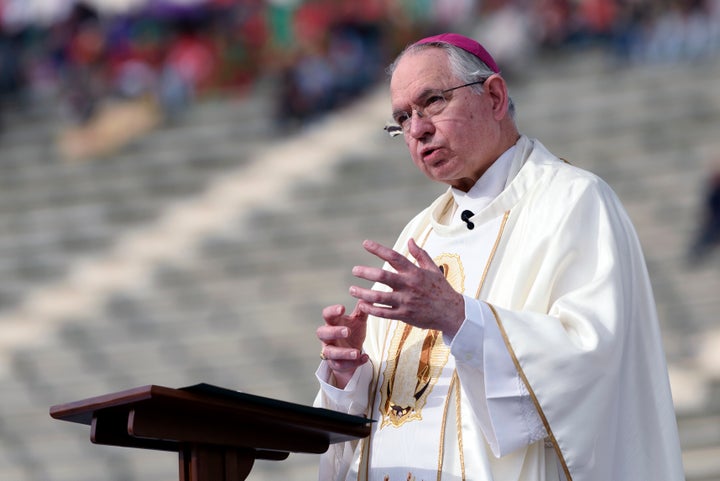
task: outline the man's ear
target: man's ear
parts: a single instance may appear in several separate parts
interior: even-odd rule
[[[488,95],[492,102],[492,107],[493,115],[496,120],[500,120],[507,116],[509,105],[509,96],[507,86],[504,79],[498,74],[492,74],[484,83],[485,94]]]

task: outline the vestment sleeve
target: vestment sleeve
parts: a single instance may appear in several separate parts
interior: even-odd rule
[[[465,296],[465,309],[466,319],[450,345],[462,387],[469,399],[484,435],[490,446],[494,455],[499,457],[545,437],[546,433],[543,424],[506,348],[489,306],[484,302]]]
[[[320,389],[313,404],[317,407],[321,407],[354,415],[365,415],[368,407],[368,387],[372,377],[372,364],[368,362],[358,367],[350,380],[344,389],[340,389],[330,384],[330,370],[325,361],[322,361],[316,372],[316,377],[320,385]]]
[[[499,274],[492,281],[485,295],[505,344],[534,399],[551,441],[569,477],[576,481],[590,481],[652,479],[683,480],[677,431],[658,322],[650,283],[639,242],[627,214],[611,189],[601,180],[565,166],[515,208],[516,216],[508,221],[513,229],[497,252]]]
[[[316,376],[320,384],[320,389],[315,399],[314,406],[330,409],[354,415],[365,415],[368,404],[368,387],[373,375],[371,362],[367,362],[358,368],[344,389],[340,389],[330,384],[330,370],[324,360],[316,370]],[[319,481],[341,480],[345,479],[359,441],[355,440],[341,443],[331,444],[328,450],[320,456],[318,476]]]

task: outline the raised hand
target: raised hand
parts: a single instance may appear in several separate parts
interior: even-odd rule
[[[368,360],[367,354],[362,354],[362,347],[366,334],[366,328],[367,314],[360,309],[361,301],[356,304],[352,313],[348,315],[345,312],[345,307],[341,305],[328,306],[321,312],[326,323],[317,328],[316,334],[322,345],[321,357],[326,361],[333,374],[335,386],[343,389],[357,368]]]
[[[360,301],[356,309],[360,309],[363,313],[389,319],[397,319],[418,327],[439,330],[451,336],[455,335],[465,317],[464,299],[461,294],[454,290],[427,252],[421,248],[411,239],[408,243],[409,252],[416,261],[417,265],[401,254],[374,241],[366,241],[362,244],[366,250],[389,264],[396,272],[380,268],[357,266],[353,268],[353,274],[357,277],[373,282],[378,282],[391,288],[391,292],[386,292],[354,286],[350,286],[350,294]]]

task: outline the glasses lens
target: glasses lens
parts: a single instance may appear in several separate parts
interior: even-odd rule
[[[409,124],[411,116],[411,113],[405,112],[400,112],[393,115],[393,119],[396,125],[400,126],[402,128],[406,128],[407,124]]]
[[[425,117],[430,118],[441,113],[444,110],[448,103],[445,93],[453,89],[448,90],[435,93],[429,96],[421,103],[422,107],[415,107],[414,110],[420,118]],[[412,114],[404,111],[393,115],[394,124],[387,124],[383,129],[392,137],[394,137],[409,132],[412,121]]]
[[[431,97],[427,100],[426,104],[423,109],[424,113],[427,117],[431,117],[436,115],[442,112],[442,110],[446,107],[448,102],[444,95],[437,94]]]

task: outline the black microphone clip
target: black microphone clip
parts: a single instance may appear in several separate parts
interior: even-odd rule
[[[467,228],[471,231],[474,227],[474,223],[470,221],[470,218],[474,216],[473,212],[469,210],[464,210],[461,214],[461,220],[463,221],[467,224]]]

